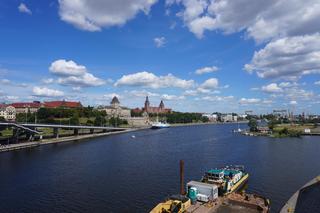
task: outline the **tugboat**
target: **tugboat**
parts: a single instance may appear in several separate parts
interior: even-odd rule
[[[249,178],[249,174],[244,170],[244,166],[225,166],[227,167],[212,169],[206,172],[204,176],[202,178],[201,182],[217,185],[219,189],[219,195],[226,195],[231,193],[237,191],[242,188]]]

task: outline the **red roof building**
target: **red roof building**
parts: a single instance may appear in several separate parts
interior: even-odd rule
[[[81,108],[82,106],[83,105],[79,102],[63,101],[53,101],[49,102],[44,102],[43,106],[46,108],[61,108],[59,107],[64,108]]]
[[[143,109],[143,111],[147,112],[148,113],[171,113],[172,110],[169,108],[165,108],[163,100],[162,99],[159,105],[159,107],[156,107],[150,106],[150,101],[149,103],[148,95],[146,98],[145,105]]]
[[[17,110],[16,111],[17,114],[22,113],[29,113],[27,112],[32,113],[37,112],[40,107],[41,107],[41,103],[37,101],[33,101],[35,102],[20,102],[9,104],[8,105],[13,107]]]

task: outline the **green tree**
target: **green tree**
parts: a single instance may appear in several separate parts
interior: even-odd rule
[[[94,124],[94,126],[102,126],[106,124],[106,120],[104,116],[98,115],[95,117]]]
[[[254,132],[257,131],[257,125],[258,127],[257,122],[257,120],[253,118],[251,118],[248,123],[249,129],[250,127],[250,131]]]
[[[78,114],[74,114],[71,118],[70,120],[70,124],[73,125],[79,125],[80,121],[79,120],[79,115]]]

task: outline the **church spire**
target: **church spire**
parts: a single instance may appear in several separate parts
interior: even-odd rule
[[[150,104],[148,96],[146,96],[145,107],[146,110],[150,105]]]
[[[160,109],[164,109],[165,107],[162,99],[159,106]]]

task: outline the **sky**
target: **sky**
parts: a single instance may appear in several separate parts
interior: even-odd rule
[[[169,107],[176,111],[203,112],[232,112],[243,113],[248,110],[258,113],[269,113],[273,110],[289,110],[298,113],[304,112],[308,114],[320,113],[319,105],[320,101],[320,2],[316,0],[186,0],[52,0],[46,1],[28,0],[0,0],[0,103],[28,101],[68,100],[81,101],[83,105],[97,106],[109,104],[113,96],[118,96],[122,105],[134,108],[143,106],[147,94],[152,105],[158,106],[161,99]]]

